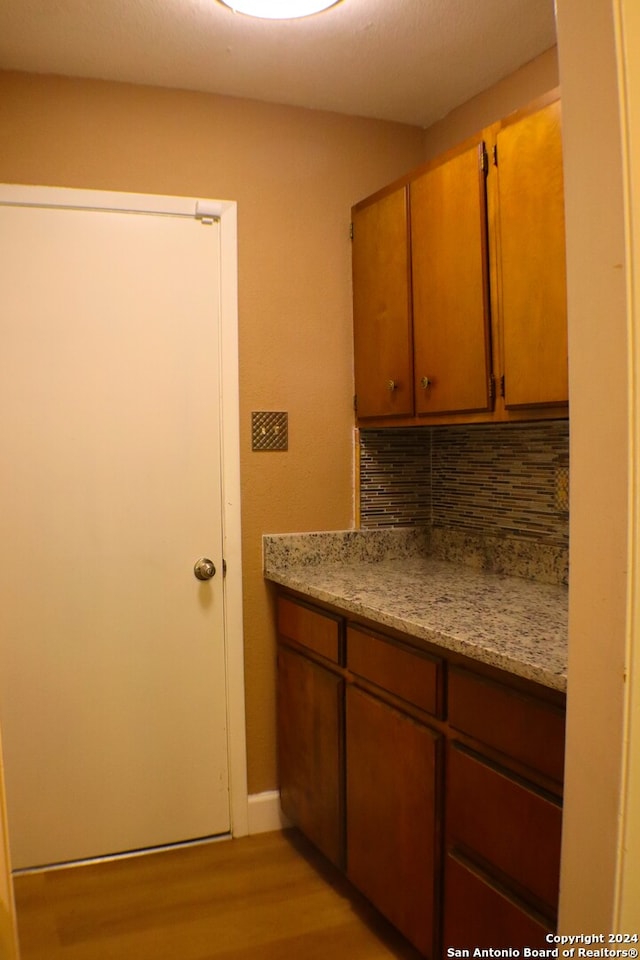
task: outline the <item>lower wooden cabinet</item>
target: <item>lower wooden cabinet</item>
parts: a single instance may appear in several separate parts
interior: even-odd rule
[[[439,863],[436,818],[439,789],[442,736],[391,706],[352,685],[346,691],[346,731],[347,875],[357,888],[425,955],[432,956],[436,924],[436,868]]]
[[[541,918],[544,930],[554,930],[559,892],[561,825],[561,807],[556,799],[528,782],[451,741],[448,750],[446,804],[446,829],[448,884],[444,900],[446,947],[472,948],[478,946],[470,919],[460,918],[460,886],[473,886],[484,900],[495,901],[498,912],[488,914],[495,935],[503,935],[503,914],[523,931],[524,940],[507,944],[514,947],[535,946],[529,941],[530,929],[535,927],[534,917]],[[479,872],[461,877],[462,866],[452,866],[457,853]],[[501,890],[507,895],[501,897],[497,890]]]
[[[391,635],[284,594],[278,600],[278,744],[282,808],[290,819],[427,959],[435,960],[453,949],[542,947],[546,933],[555,929],[559,886],[564,708],[564,696],[421,643],[400,635]]]
[[[344,859],[343,822],[342,746],[343,740],[343,680],[327,669],[282,645],[278,653],[278,743],[281,804],[284,812],[335,866],[342,867]]]
[[[545,937],[552,928],[541,919],[535,917],[507,894],[504,888],[499,888],[485,875],[472,865],[449,853],[446,858],[445,871],[443,955],[449,950],[469,950],[469,956],[473,955],[474,948],[517,949],[521,951],[527,946],[534,949],[549,947]]]
[[[448,670],[447,695],[449,725],[456,733],[465,734],[481,745],[499,752],[507,764],[514,761],[521,763],[525,775],[544,775],[557,793],[562,791],[564,763],[564,737],[565,715],[564,707],[516,688],[456,666]]]

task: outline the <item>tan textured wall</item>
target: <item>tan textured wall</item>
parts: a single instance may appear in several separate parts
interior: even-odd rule
[[[558,65],[557,48],[553,47],[509,76],[460,106],[425,131],[425,159],[431,159],[480,130],[540,96],[558,85]]]
[[[196,93],[0,72],[0,181],[8,182],[227,199],[238,201],[241,431],[248,760],[250,793],[276,787],[274,713],[274,646],[268,598],[261,574],[261,533],[352,527],[352,371],[349,219],[351,205],[422,160],[422,131],[417,128]],[[288,410],[290,439],[289,453],[251,453],[250,418],[251,410]]]
[[[630,658],[627,691],[627,729],[626,750],[627,775],[624,800],[623,862],[620,877],[620,900],[616,925],[621,930],[637,927],[640,898],[640,865],[637,854],[640,849],[640,652],[636,639],[640,633],[640,462],[636,456],[632,466],[632,493],[630,525],[632,548],[630,555],[631,602],[629,622],[627,626]],[[624,153],[627,161],[625,182],[629,229],[627,251],[630,268],[628,292],[630,298],[629,327],[632,332],[631,375],[632,388],[631,431],[636,451],[640,450],[640,397],[637,390],[640,380],[640,342],[638,336],[640,329],[640,193],[637,189],[640,157],[640,7],[636,0],[616,0],[615,5],[625,29],[621,48],[622,74],[626,97],[623,107]]]
[[[560,921],[563,932],[615,932],[615,914],[625,686],[628,521],[628,483],[630,394],[627,373],[629,347],[627,321],[624,218],[616,47],[612,0],[590,0],[587,16],[582,0],[558,0],[558,29],[563,116],[569,329],[571,436],[570,629],[566,779]],[[594,379],[607,388],[594,391]]]

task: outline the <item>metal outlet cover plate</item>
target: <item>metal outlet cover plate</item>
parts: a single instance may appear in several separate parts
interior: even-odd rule
[[[258,452],[263,451],[288,451],[288,412],[255,411],[251,413],[252,423],[252,451]]]

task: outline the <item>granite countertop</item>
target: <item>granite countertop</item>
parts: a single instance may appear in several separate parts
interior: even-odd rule
[[[396,530],[381,538],[366,536],[371,532],[350,531],[331,533],[264,537],[264,575],[268,579],[349,613],[404,632],[416,638],[562,691],[566,690],[567,588],[561,584],[547,583],[480,569],[463,561],[456,562],[435,557],[424,534]]]

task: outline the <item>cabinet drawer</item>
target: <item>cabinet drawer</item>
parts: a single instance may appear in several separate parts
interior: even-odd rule
[[[438,659],[385,640],[350,625],[347,629],[347,666],[354,673],[394,695],[435,716],[440,716],[442,665]]]
[[[494,886],[472,867],[449,855],[445,867],[445,888],[443,944],[445,957],[447,948],[467,949],[480,948],[549,948],[545,936],[552,930],[550,926],[535,918],[502,891]]]
[[[340,651],[341,618],[324,613],[285,597],[278,597],[277,606],[277,621],[278,633],[282,636],[298,642],[318,654],[336,663],[339,663]]]
[[[562,809],[553,801],[512,778],[506,773],[487,765],[479,758],[453,744],[448,751],[448,770],[447,823],[448,847],[462,847],[473,859],[475,855],[543,904],[554,917],[558,903]]]
[[[452,667],[449,672],[448,691],[448,713],[451,726],[560,783],[563,779],[565,728],[564,711],[560,708],[491,680],[486,679],[463,669]]]

